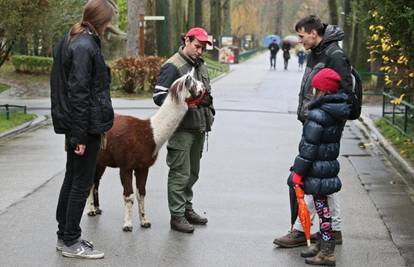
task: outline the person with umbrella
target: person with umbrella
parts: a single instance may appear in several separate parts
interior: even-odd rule
[[[279,50],[280,49],[276,39],[273,39],[271,44],[268,47],[268,48],[270,52],[270,68],[276,69],[276,57],[277,53]]]
[[[295,26],[300,42],[304,48],[310,51],[307,57],[306,64],[299,95],[299,102],[297,114],[297,118],[303,124],[306,120],[309,108],[309,104],[313,98],[311,82],[312,78],[319,69],[324,67],[328,67],[336,71],[341,76],[340,87],[340,91],[345,93],[350,97],[352,93],[352,87],[351,66],[345,54],[338,44],[344,37],[344,32],[337,26],[324,24],[317,16],[311,15],[301,19]],[[306,245],[306,239],[302,227],[298,221],[294,222],[296,217],[292,215],[292,222],[294,225],[289,233],[280,237],[275,238],[273,243],[281,247],[290,248]],[[342,244],[342,235],[341,226],[340,207],[337,193],[328,196],[328,200],[331,210],[333,234],[335,238],[336,244]],[[313,197],[306,194],[305,199],[311,214],[311,218],[315,216],[316,212],[313,202]],[[294,193],[291,189],[292,200],[296,198]],[[285,36],[284,40],[288,39]]]
[[[340,142],[345,124],[350,112],[350,108],[348,104],[348,95],[342,92],[338,92],[341,79],[339,74],[331,68],[322,68],[312,79],[311,84],[313,88],[313,98],[309,105],[309,110],[307,118],[303,126],[302,137],[299,146],[299,155],[295,158],[288,184],[295,189],[298,200],[303,199],[300,188],[307,194],[313,195],[314,202],[319,219],[320,225],[319,239],[315,244],[302,251],[301,256],[306,258],[305,263],[313,265],[322,265],[335,266],[336,261],[334,253],[335,246],[335,242],[332,231],[332,221],[327,196],[337,192],[341,189],[342,185],[338,175],[340,168],[338,161]],[[310,231],[310,222],[309,211],[306,215],[306,205],[302,208],[299,201],[299,217],[302,224],[307,224],[308,232],[307,238],[309,241]],[[300,213],[305,213],[303,217]],[[301,211],[304,207],[305,211]]]

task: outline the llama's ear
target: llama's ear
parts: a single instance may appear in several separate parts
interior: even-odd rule
[[[194,77],[194,72],[195,68],[193,66],[190,72],[190,76],[193,77]]]

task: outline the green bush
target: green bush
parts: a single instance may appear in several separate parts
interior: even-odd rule
[[[36,74],[49,74],[51,70],[53,61],[53,59],[49,57],[30,56],[24,55],[16,55],[12,56],[11,61],[17,73],[18,72]]]

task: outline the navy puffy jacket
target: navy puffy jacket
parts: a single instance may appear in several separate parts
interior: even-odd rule
[[[299,147],[299,154],[296,158],[292,170],[302,176],[304,181],[304,190],[306,194],[319,195],[328,195],[336,192],[340,190],[342,185],[338,175],[340,168],[338,159],[340,148],[340,141],[344,127],[350,111],[350,107],[347,103],[348,95],[342,94],[327,95],[319,98],[310,103],[308,116],[303,128],[302,138]],[[293,183],[289,180],[289,184]]]

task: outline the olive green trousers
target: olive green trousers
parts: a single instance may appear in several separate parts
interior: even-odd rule
[[[194,132],[176,131],[169,140],[167,146],[167,165],[169,166],[168,183],[168,202],[171,215],[178,216],[183,216],[186,209],[192,209],[193,190],[192,189],[199,177],[200,161],[202,155],[205,138],[205,133],[199,132]]]

